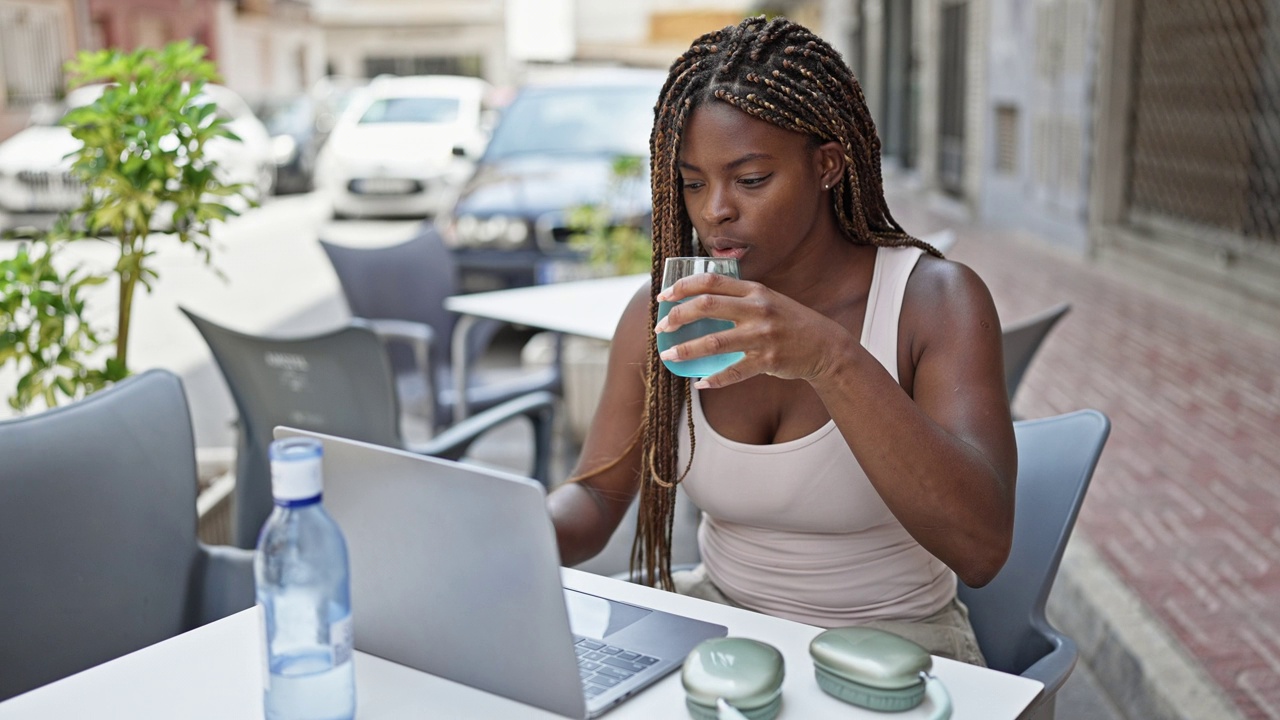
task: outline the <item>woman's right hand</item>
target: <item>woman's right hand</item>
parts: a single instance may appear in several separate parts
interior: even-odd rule
[[[741,352],[746,356],[721,372],[703,379],[694,385],[700,389],[724,387],[760,374],[786,379],[816,380],[832,365],[831,360],[858,343],[843,326],[818,312],[759,283],[708,273],[701,273],[681,279],[657,296],[660,301],[679,302],[654,328],[654,332],[668,332],[700,319],[711,318],[732,321],[736,327],[673,346],[662,354],[663,361],[685,361],[717,354]]]

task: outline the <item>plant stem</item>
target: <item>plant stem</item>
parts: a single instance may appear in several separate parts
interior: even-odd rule
[[[118,317],[118,332],[116,340],[116,357],[122,368],[127,368],[127,355],[130,325],[132,302],[138,277],[138,268],[132,257],[135,251],[136,238],[131,237],[122,238],[121,246],[120,275]]]

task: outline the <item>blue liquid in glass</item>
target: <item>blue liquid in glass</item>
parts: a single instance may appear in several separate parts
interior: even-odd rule
[[[716,374],[745,357],[742,352],[720,354],[684,361],[662,361],[668,370],[678,376],[692,378],[701,378]],[[675,346],[706,335],[734,328],[734,322],[716,319],[701,319],[670,332],[657,333],[657,345],[660,353]],[[665,318],[672,307],[679,303],[661,301],[659,305],[659,320]],[[684,302],[691,298],[679,302]]]

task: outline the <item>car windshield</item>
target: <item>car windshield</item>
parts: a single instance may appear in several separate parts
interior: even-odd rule
[[[496,159],[525,154],[581,154],[646,155],[658,88],[645,86],[603,87],[544,88],[525,92],[506,109],[487,150],[487,158]]]
[[[460,101],[455,98],[421,97],[402,97],[376,99],[359,119],[359,124],[389,123],[451,123],[459,119]]]

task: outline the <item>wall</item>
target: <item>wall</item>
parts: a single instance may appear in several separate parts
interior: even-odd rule
[[[1002,225],[1023,227],[1074,253],[1083,254],[1088,250],[1087,216],[1093,82],[1096,57],[1096,13],[1092,0],[1041,0],[1031,3],[1020,0],[992,0],[987,55],[990,71],[977,111],[983,115],[985,139],[979,170],[980,213],[984,219]]]
[[[313,11],[323,30],[327,61],[336,75],[364,77],[366,58],[479,58],[482,77],[496,84],[506,83],[511,73],[506,51],[503,0],[316,0]]]
[[[26,127],[33,103],[56,100],[63,90],[61,67],[82,45],[76,28],[81,24],[75,0],[0,0],[0,142]]]

